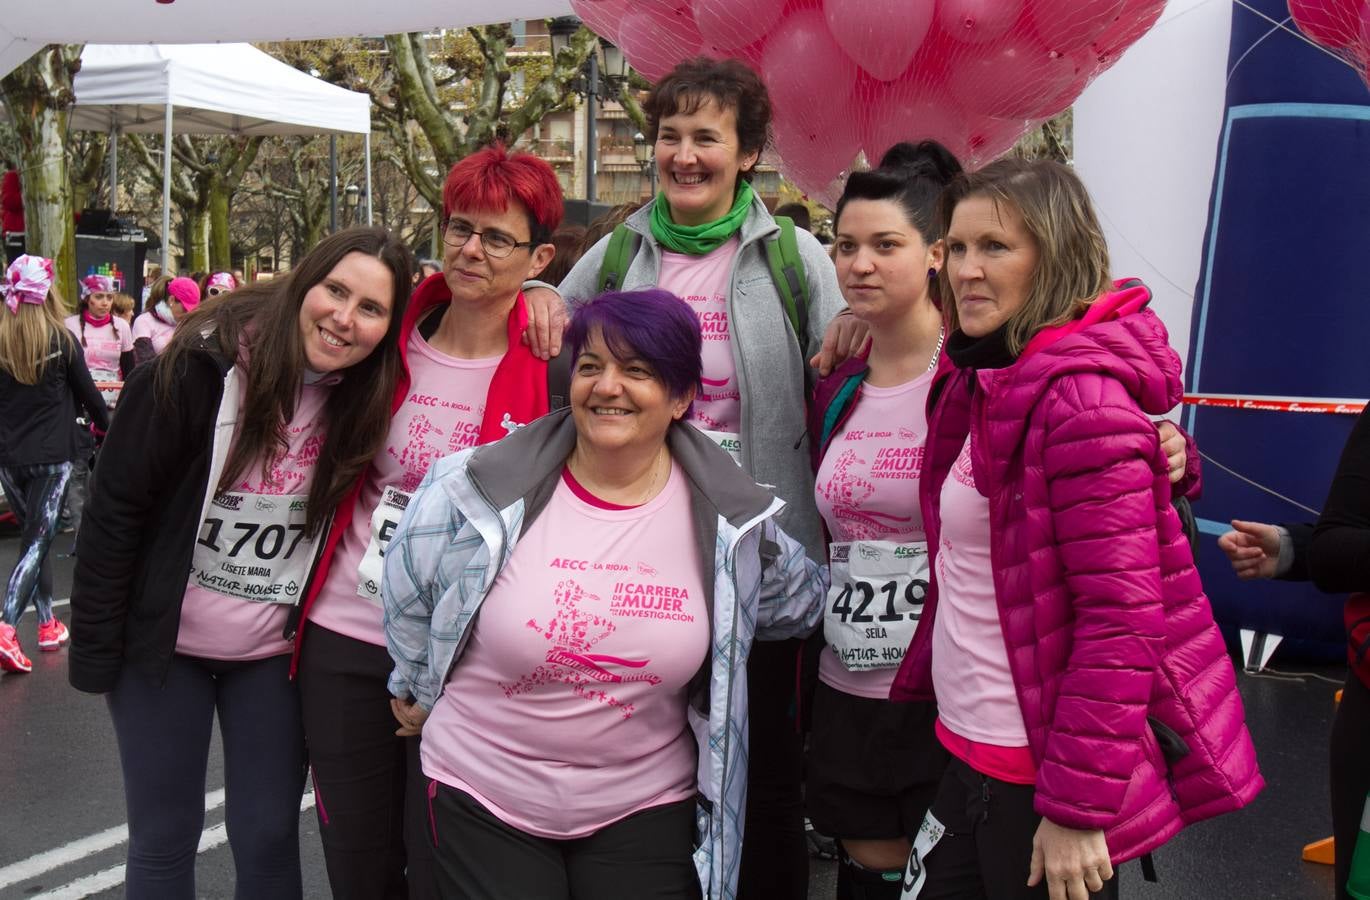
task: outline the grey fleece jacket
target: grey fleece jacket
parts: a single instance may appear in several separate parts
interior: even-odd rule
[[[808,358],[818,352],[826,326],[845,305],[837,283],[834,266],[818,241],[800,228],[795,233],[806,271],[809,299],[808,331],[801,354],[767,263],[763,241],[780,230],[760,199],[755,198],[740,232],[741,248],[734,261],[728,305],[732,349],[741,396],[742,466],[755,481],[771,487],[787,505],[780,517],[781,528],[802,543],[813,560],[825,559],[821,525],[813,497],[813,475],[807,446],[805,376]],[[661,247],[650,232],[650,203],[629,216],[625,225],[643,237],[637,253],[624,276],[624,291],[656,286],[661,268]],[[559,291],[572,308],[596,296],[600,270],[610,237],[604,237],[582,257],[560,285]]]

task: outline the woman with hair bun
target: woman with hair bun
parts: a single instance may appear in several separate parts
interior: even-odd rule
[[[870,327],[871,341],[867,353],[852,357],[817,384],[809,412],[809,436],[817,477],[813,493],[829,539],[830,577],[806,771],[806,807],[815,829],[838,840],[840,851],[836,896],[841,900],[877,900],[900,897],[904,864],[948,758],[933,736],[934,703],[894,703],[887,698],[899,661],[916,628],[930,573],[917,495],[927,432],[925,405],[946,334],[937,277],[944,261],[936,198],[962,167],[940,143],[926,142],[892,146],[875,170],[852,173],[835,208],[833,254],[839,285],[854,315]]]

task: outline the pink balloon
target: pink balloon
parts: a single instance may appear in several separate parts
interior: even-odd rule
[[[952,97],[968,111],[995,118],[1027,120],[1042,102],[1044,85],[1051,84],[1059,91],[1074,75],[1073,69],[1065,73],[1059,58],[1030,36],[1015,31],[994,45],[979,48],[980,52],[961,60],[949,72],[947,84]]]
[[[904,74],[930,29],[933,21],[933,7],[931,3],[909,2],[905,0],[823,0],[823,9],[828,28],[842,49],[865,70],[879,80],[890,81]]]
[[[1118,16],[1093,43],[1092,48],[1097,64],[1102,68],[1107,68],[1114,64],[1130,46],[1156,23],[1164,11],[1166,0],[1125,0],[1122,10]]]
[[[1029,18],[1038,38],[1050,49],[1062,52],[1069,52],[1086,47],[1104,33],[1117,18],[1123,7],[1123,0],[1035,0],[1029,6]]]
[[[611,40],[616,39],[619,23],[623,15],[628,11],[631,0],[571,0],[572,9],[588,28],[597,35],[604,36]]]
[[[1022,0],[941,0],[938,4],[938,21],[943,31],[958,41],[973,44],[981,44],[995,40],[1006,33],[1020,17],[1023,5]]]
[[[840,195],[842,176],[852,165],[859,150],[859,140],[853,115],[821,115],[815,107],[808,115],[777,115],[775,125],[774,156],[784,176],[811,197],[832,207]]]
[[[658,81],[672,70],[680,61],[697,55],[700,51],[703,39],[695,25],[688,7],[665,0],[636,0],[633,11],[623,16],[620,22],[616,42],[633,68],[651,81]]]
[[[874,167],[891,146],[902,141],[915,142],[923,140],[937,141],[959,156],[963,154],[967,142],[966,115],[943,93],[915,91],[910,86],[900,85],[869,100],[863,123],[862,143],[868,163]]]
[[[786,0],[693,0],[693,19],[705,41],[718,51],[744,47],[760,39],[772,31],[779,21],[784,10]]]
[[[761,73],[775,105],[790,110],[798,110],[813,106],[832,108],[849,101],[855,80],[857,67],[832,37],[821,14],[814,9],[789,14],[766,43],[761,62]]]
[[[1329,48],[1338,49],[1347,47],[1357,40],[1360,29],[1360,13],[1361,0],[1289,0],[1288,6],[1293,20],[1303,32],[1315,41]]]
[[[964,155],[960,157],[962,162],[967,168],[976,169],[1000,157],[1010,150],[1027,130],[1022,122],[1014,120],[1000,120],[990,119],[981,123],[981,127],[975,130],[968,143],[968,147]]]

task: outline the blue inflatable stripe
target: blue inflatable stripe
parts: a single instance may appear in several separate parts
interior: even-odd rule
[[[1219,223],[1221,218],[1231,135],[1234,122],[1241,120],[1267,118],[1304,118],[1358,120],[1370,121],[1370,107],[1360,105],[1287,102],[1240,105],[1230,108],[1224,125],[1215,180],[1213,206],[1203,278],[1203,285],[1196,338],[1193,342],[1194,352],[1189,374],[1190,392],[1199,392],[1214,265],[1220,233]],[[1196,428],[1197,408],[1192,406],[1187,411],[1186,429],[1193,435]]]
[[[1215,536],[1220,536],[1231,529],[1230,524],[1209,519],[1203,518],[1196,518],[1196,523],[1200,533]]]

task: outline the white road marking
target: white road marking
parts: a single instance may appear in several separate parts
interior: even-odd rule
[[[122,824],[35,855],[19,862],[0,868],[0,889],[19,884],[76,861],[102,852],[126,842],[128,838],[127,824]],[[224,790],[220,789],[206,794],[205,807],[207,812],[224,804]]]
[[[0,888],[29,880],[59,867],[118,845],[127,841],[127,825],[121,825],[12,865],[0,870]],[[125,879],[125,866],[121,864],[77,879],[47,892],[33,896],[33,900],[82,900],[122,884]],[[221,823],[205,829],[202,833],[197,852],[202,853],[227,842],[226,824]],[[223,805],[224,793],[221,789],[206,795],[206,811]],[[315,804],[312,789],[303,796],[300,806],[302,814]]]

